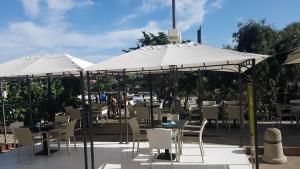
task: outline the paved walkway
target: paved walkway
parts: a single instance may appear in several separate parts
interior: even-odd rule
[[[246,156],[241,149],[236,146],[205,144],[204,146],[204,150],[206,154],[204,158],[204,164],[201,160],[200,152],[198,144],[186,144],[183,145],[183,153],[180,162],[174,162],[174,169],[196,169],[194,168],[203,169],[250,169],[250,166]],[[76,152],[72,146],[71,149],[71,154],[69,157],[65,147],[51,156],[34,156],[32,159],[27,151],[23,151],[19,162],[16,161],[16,150],[1,154],[0,159],[1,162],[0,169],[10,169],[14,168],[19,169],[57,169],[61,168],[68,169],[84,169],[83,156],[83,144],[78,144],[78,149]],[[131,157],[132,144],[119,144],[115,142],[95,142],[95,168],[100,169],[149,169],[149,154],[148,143],[144,142],[140,143],[140,151],[136,153],[134,158]],[[170,169],[170,163],[171,162],[153,159],[153,169]]]

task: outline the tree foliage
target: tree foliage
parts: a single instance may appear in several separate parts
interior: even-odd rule
[[[272,104],[275,102],[283,102],[287,100],[283,97],[283,92],[286,88],[287,82],[290,81],[294,84],[298,83],[297,75],[299,71],[299,66],[294,65],[284,66],[282,65],[288,54],[292,52],[296,47],[300,46],[300,23],[291,23],[281,30],[276,29],[274,26],[267,24],[265,20],[256,21],[252,20],[246,21],[248,22],[238,24],[239,30],[232,35],[237,44],[234,48],[239,51],[270,55],[271,57],[262,63],[258,64],[256,67],[256,72],[258,88],[257,92],[258,102],[258,110],[262,116],[268,115],[272,110]],[[290,91],[287,92],[293,93],[296,86],[294,85]],[[296,97],[292,94],[289,99]]]

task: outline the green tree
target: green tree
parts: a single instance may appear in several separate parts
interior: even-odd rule
[[[258,107],[259,113],[263,116],[269,114],[272,109],[272,104],[275,102],[282,101],[282,95],[278,94],[285,88],[287,78],[291,78],[295,77],[296,69],[297,66],[291,66],[287,67],[281,65],[286,58],[286,57],[295,47],[299,46],[299,35],[299,27],[300,29],[299,23],[293,23],[289,25],[285,28],[281,30],[276,29],[274,26],[267,24],[265,20],[256,21],[252,20],[246,21],[248,22],[238,24],[239,30],[233,34],[233,39],[234,37],[236,44],[235,49],[239,51],[270,55],[271,57],[262,63],[256,66],[257,83],[258,87],[257,93],[258,101]]]

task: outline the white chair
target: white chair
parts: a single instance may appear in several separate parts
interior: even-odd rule
[[[216,106],[202,106],[202,116],[203,114],[202,118],[204,119],[215,120],[217,131],[218,129],[218,116],[219,108]]]
[[[145,123],[148,124],[150,119],[149,116],[149,112],[147,107],[137,106],[135,106],[134,109],[136,113],[136,117],[137,121],[141,123]]]
[[[140,129],[137,121],[136,117],[133,117],[129,119],[128,122],[130,127],[131,127],[133,139],[132,155],[132,159],[134,155],[134,151],[135,144],[136,140],[138,144],[137,145],[137,151],[139,151],[139,145],[141,137]]]
[[[68,115],[70,115],[70,120],[75,120],[76,118],[79,122],[79,128],[76,129],[80,129],[81,127],[81,114],[80,109],[75,109],[71,106],[67,106],[69,107],[65,107],[65,110]]]
[[[17,139],[17,138],[16,134],[14,130],[15,128],[19,128],[25,125],[23,124],[25,123],[17,121],[12,123],[9,125],[9,126],[13,135],[14,141],[14,147],[16,147]]]
[[[287,112],[283,113],[282,111],[282,107],[277,103],[275,103],[274,106],[275,106],[276,114],[276,124],[278,124],[278,120],[280,120],[280,126],[282,122],[282,117],[289,117],[291,121],[291,125],[293,122],[293,117],[296,117],[296,115],[290,112]],[[288,107],[285,108],[289,109]]]
[[[43,138],[42,137],[43,132],[39,132],[39,133],[32,134],[29,128],[14,128],[14,131],[17,137],[18,141],[18,155],[17,159],[19,162],[20,151],[21,145],[28,146],[29,146],[32,157],[33,156],[35,151],[34,149],[34,145],[37,143],[41,143],[44,141],[47,141],[48,151],[48,155],[50,155],[50,149],[49,142],[49,138],[47,132],[46,135],[47,135],[45,139]],[[35,137],[37,136],[42,136],[39,138]],[[42,145],[44,144],[40,144]]]
[[[66,115],[58,115],[60,116],[55,116],[55,122],[58,123],[68,123],[71,117],[72,116]]]
[[[73,142],[74,144],[75,150],[77,150],[75,138],[74,131],[75,125],[77,121],[77,119],[71,121],[67,124],[65,129],[53,129],[49,131],[50,135],[50,139],[57,140],[58,144],[58,148],[60,148],[60,141],[62,140],[66,141],[67,151],[68,151],[68,155],[70,155],[69,145],[70,143],[70,139],[73,138]]]
[[[229,130],[231,129],[230,126],[230,122],[231,120],[235,120],[239,121],[239,122],[241,126],[240,119],[240,107],[238,106],[234,106],[228,105],[230,106],[225,106],[224,108],[225,114],[226,112],[228,122],[228,126]]]
[[[298,128],[299,126],[299,118],[300,110],[300,106],[292,106],[291,109],[292,115],[293,113],[296,117],[296,122]]]
[[[129,103],[127,106],[127,110],[129,115],[129,117],[135,117],[136,115],[135,116],[135,111],[133,105]]]
[[[150,163],[150,168],[152,168],[153,149],[168,149],[170,153],[171,154],[173,153],[172,144],[173,140],[175,143],[175,151],[177,158],[177,160],[180,159],[180,155],[177,150],[177,143],[176,137],[173,136],[173,133],[171,129],[167,129],[157,128],[155,129],[147,129],[147,137],[149,141],[150,157],[149,159]],[[170,154],[171,165],[173,169],[173,162],[172,155],[171,155]]]
[[[206,154],[204,154],[203,141],[203,132],[205,127],[207,123],[207,119],[203,119],[200,127],[199,138],[199,143],[200,151],[203,163],[204,161],[204,157],[202,157]]]

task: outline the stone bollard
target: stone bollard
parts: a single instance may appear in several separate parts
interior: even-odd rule
[[[288,162],[287,161],[287,159],[283,152],[282,141],[281,133],[279,129],[275,128],[267,128],[264,134],[264,155],[262,156],[262,160],[268,163],[276,164],[280,164]]]

